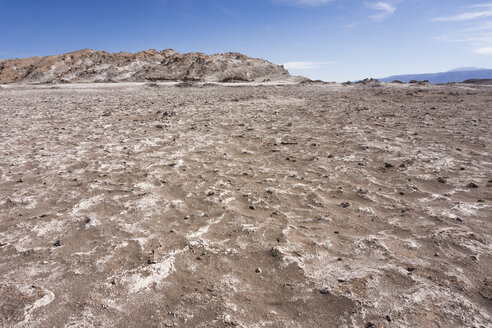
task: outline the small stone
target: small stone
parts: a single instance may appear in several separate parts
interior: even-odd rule
[[[347,208],[351,205],[347,202],[343,202],[339,205],[343,208]]]
[[[186,215],[185,217],[184,215],[184,220],[186,220],[190,219],[190,216]]]
[[[406,166],[403,162],[399,167],[402,169],[406,168]]]
[[[444,179],[446,178],[440,177],[436,180],[440,183],[445,184],[447,181]]]
[[[271,252],[269,252],[272,257],[276,257],[280,255],[281,253],[279,249],[274,247],[272,247],[270,251]]]
[[[61,240],[57,240],[53,245],[53,246],[58,247],[62,246],[62,244]]]
[[[255,210],[255,208],[252,204],[251,206],[250,204],[249,209],[254,210]]]
[[[470,188],[475,189],[480,187],[476,184],[472,182],[468,184],[467,187]]]
[[[459,217],[458,218],[457,216],[456,221],[461,222],[463,222],[463,219]]]
[[[337,281],[341,283],[343,283],[347,281],[343,278],[338,278]]]
[[[342,261],[342,258],[339,257],[338,259],[337,257],[337,261]]]
[[[147,260],[147,262],[150,266],[152,264],[157,264],[157,262],[156,257],[154,252],[152,252],[149,256]]]
[[[412,272],[416,269],[413,267],[408,267],[407,270],[408,272]]]
[[[388,322],[392,322],[392,320],[390,316],[388,315],[386,315],[386,319]]]
[[[338,231],[334,231],[335,234],[339,234],[339,232]]]
[[[365,328],[375,328],[375,327],[374,323],[370,322],[367,322],[365,326]]]
[[[320,289],[319,288],[319,292],[322,294],[327,295],[325,294],[330,294],[331,292],[331,291],[328,287],[324,287]]]
[[[385,168],[392,168],[395,166],[391,164],[386,162],[384,165]]]
[[[261,269],[259,267],[255,269],[255,273],[259,273],[257,274],[261,273]]]

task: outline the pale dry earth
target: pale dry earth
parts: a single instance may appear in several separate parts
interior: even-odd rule
[[[491,154],[492,88],[485,86],[384,85],[379,87],[328,85],[197,86],[126,84],[46,85],[2,85],[0,93],[0,326],[10,327],[490,327],[492,323],[492,207],[492,158]]]

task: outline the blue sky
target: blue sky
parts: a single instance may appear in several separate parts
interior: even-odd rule
[[[469,66],[492,68],[492,0],[305,0],[0,0],[0,58],[10,58],[57,54],[85,48],[114,52],[125,51],[135,52],[151,48],[159,50],[171,48],[181,52],[201,51],[208,54],[231,51],[238,51],[254,57],[261,57],[278,64],[285,64],[291,73],[331,81],[342,81],[404,73],[418,73],[444,71],[458,67]]]

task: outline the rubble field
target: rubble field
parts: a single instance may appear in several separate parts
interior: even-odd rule
[[[17,84],[0,86],[0,327],[478,327],[492,326],[492,86],[382,84],[377,86],[328,84],[279,85],[98,83],[94,84],[35,85]]]

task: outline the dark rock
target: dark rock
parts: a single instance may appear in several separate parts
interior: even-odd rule
[[[155,255],[154,250],[149,256],[147,260],[147,262],[149,265],[152,264],[157,264],[156,256]]]
[[[53,246],[58,247],[62,246],[62,244],[61,240],[57,240],[53,245]]]
[[[259,273],[257,274],[261,273],[261,269],[259,267],[255,269],[255,273]]]
[[[385,168],[392,168],[395,166],[391,164],[386,162],[384,165]]]
[[[416,269],[413,267],[408,267],[407,270],[408,272],[412,272]]]
[[[271,252],[269,252],[272,257],[276,257],[280,255],[281,255],[281,254],[280,250],[274,247],[272,247],[270,251]]]
[[[456,221],[461,222],[463,222],[463,219],[458,217],[457,216]]]
[[[339,205],[344,208],[347,208],[351,205],[347,202],[343,202]]]
[[[390,316],[388,315],[386,315],[386,319],[388,322],[392,322],[392,320]]]
[[[319,292],[322,294],[327,295],[325,294],[330,294],[331,292],[331,291],[328,287],[324,287],[320,289],[319,288]]]
[[[365,328],[375,328],[375,327],[374,323],[370,322],[367,322],[365,326]]]
[[[360,85],[373,86],[380,86],[380,82],[376,79],[370,78],[366,78],[366,79],[359,81],[358,81],[354,83]]]
[[[255,210],[255,208],[252,204],[251,206],[250,204],[249,209],[254,210]]]
[[[440,183],[445,184],[447,182],[445,178],[441,177],[438,177],[437,181]]]
[[[480,187],[476,184],[472,182],[468,184],[467,187],[470,188],[475,189]]]

